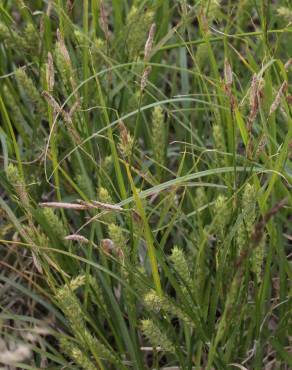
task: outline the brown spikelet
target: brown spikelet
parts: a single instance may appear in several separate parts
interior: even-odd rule
[[[48,88],[49,91],[53,91],[55,79],[54,78],[54,73],[55,75],[54,68],[52,53],[48,52],[48,59],[46,75],[47,82]]]
[[[119,121],[118,128],[119,128],[120,136],[121,143],[124,145],[127,145],[128,143],[129,134],[127,129],[123,121]]]
[[[50,17],[52,8],[53,3],[52,5],[53,1],[52,0],[48,0],[47,3],[48,4],[47,7],[46,14],[49,18]]]
[[[232,84],[233,80],[233,78],[231,66],[228,60],[226,59],[225,58],[224,65],[224,74],[225,82],[226,86],[230,88]]]
[[[232,111],[234,110],[235,102],[235,98],[232,93],[231,87],[232,87],[233,80],[232,69],[230,64],[228,60],[226,59],[225,58],[224,65],[224,88],[226,93],[229,98]]]
[[[263,152],[265,147],[267,144],[268,140],[266,134],[263,134],[259,142],[258,147],[256,153],[256,157],[257,157]]]
[[[287,72],[289,69],[292,65],[292,58],[289,58],[287,62],[285,63],[284,67]]]
[[[114,244],[112,240],[110,239],[103,239],[101,242],[101,246],[103,251],[108,254],[111,253],[111,252],[114,248]]]
[[[45,91],[43,91],[42,94],[42,96],[46,99],[47,103],[51,106],[55,113],[60,113],[61,111],[61,109],[58,103],[57,102],[49,92]]]
[[[284,81],[281,86],[270,108],[269,115],[269,116],[275,112],[279,106],[281,101],[282,96],[284,95],[288,88],[288,84],[287,81]]]
[[[148,78],[151,72],[151,66],[149,66],[144,69],[143,74],[141,80],[140,86],[142,93],[146,87],[148,82]]]
[[[100,9],[99,7],[100,12],[99,23],[101,28],[104,33],[106,40],[109,40],[109,33],[108,20],[104,4],[102,0],[100,2]]]
[[[67,49],[65,45],[64,39],[59,29],[57,29],[57,37],[59,44],[60,51],[63,56],[65,60],[68,65],[71,65],[71,61],[68,50]]]
[[[147,40],[145,44],[144,53],[144,60],[146,61],[150,59],[151,52],[153,44],[154,37],[155,33],[156,27],[155,23],[153,23],[150,28]]]
[[[78,234],[73,234],[66,236],[64,239],[68,241],[77,241],[83,244],[85,244],[89,243],[89,240],[83,236]]]
[[[74,1],[72,0],[67,0],[66,3],[66,8],[69,15],[71,14],[74,6]]]
[[[254,74],[252,80],[249,97],[250,112],[247,121],[248,143],[246,150],[248,159],[252,157],[253,143],[252,132],[253,124],[255,120],[258,113],[259,107],[259,105],[263,97],[263,80],[259,78],[258,78],[257,74]]]

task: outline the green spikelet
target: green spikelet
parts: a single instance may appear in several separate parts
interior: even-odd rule
[[[197,62],[200,68],[203,69],[206,64],[206,63],[208,60],[208,55],[209,57],[208,50],[208,45],[205,43],[201,43],[203,44],[198,45],[196,53],[196,56]]]
[[[254,186],[248,183],[245,185],[244,192],[242,198],[242,206],[243,220],[238,230],[237,239],[238,255],[240,255],[242,251],[246,248],[252,234],[256,217],[256,191]]]
[[[105,188],[107,189],[111,189],[112,187],[110,180],[111,179],[111,175],[113,168],[113,160],[111,155],[108,155],[110,156],[106,156],[101,162],[100,167],[100,185]]]
[[[70,79],[73,75],[73,71],[69,55],[67,50],[65,47],[65,45],[60,42],[57,42],[56,44],[54,53],[55,57],[55,63],[59,72],[60,78],[62,81],[65,87],[68,88],[71,86],[71,81]]]
[[[23,39],[23,44],[24,48],[28,53],[28,51],[32,52],[36,52],[37,49],[38,51],[38,36],[37,36],[35,28],[32,23],[28,23],[25,28],[23,34],[24,34]]]
[[[92,291],[95,300],[95,302],[97,297],[97,301],[99,307],[100,306],[105,312],[107,311],[107,307],[104,298],[103,291],[96,277],[90,275],[89,281]]]
[[[214,140],[215,148],[220,151],[225,152],[226,150],[225,140],[223,134],[222,130],[220,126],[221,125],[215,124],[213,127],[213,136]]]
[[[70,284],[69,285],[65,285],[57,291],[56,296],[58,302],[61,308],[69,322],[72,330],[76,337],[79,341],[83,348],[90,349],[94,353],[98,354],[99,358],[108,360],[112,362],[116,361],[116,357],[112,351],[111,351],[103,344],[96,338],[92,336],[92,335],[86,327],[83,313],[80,307],[79,301],[72,291]]]
[[[100,187],[98,191],[98,197],[99,201],[105,203],[109,204],[113,204],[113,201],[111,196],[105,187]],[[110,211],[103,215],[101,219],[106,223],[110,224],[115,223],[116,219],[115,213]]]
[[[145,335],[151,344],[154,348],[160,347],[163,351],[173,353],[175,352],[175,348],[174,346],[168,338],[167,334],[161,331],[161,330],[153,321],[149,319],[146,319],[141,321],[141,326],[143,334]]]
[[[165,163],[165,129],[164,116],[162,108],[160,106],[156,106],[153,111],[152,118],[152,132],[153,152],[153,156],[156,162],[159,164],[164,165]],[[161,167],[158,165],[157,167],[157,171],[161,171]]]
[[[72,279],[70,281],[69,285],[71,290],[74,291],[76,290],[85,284],[86,279],[85,275],[81,274],[83,275],[79,275]]]
[[[251,255],[251,271],[256,275],[258,283],[262,281],[262,268],[265,254],[266,236],[264,233],[263,237],[258,245],[254,247],[254,248]]]
[[[104,40],[100,38],[96,38],[91,47],[91,50],[94,63],[96,63],[96,65],[101,65],[102,63],[101,53],[105,54],[106,52],[106,44]]]
[[[76,176],[76,181],[80,189],[87,197],[91,198],[91,194],[90,181],[89,177],[86,174],[78,172]]]
[[[45,217],[48,224],[53,231],[57,238],[61,239],[62,240],[65,238],[66,234],[66,229],[63,223],[59,217],[54,213],[53,209],[49,208],[44,208],[43,211],[43,213]]]
[[[3,94],[4,92],[5,101],[11,112],[11,117],[16,128],[25,142],[28,142],[29,138],[30,135],[32,130],[30,128],[26,123],[18,104],[15,101],[13,96],[10,92],[6,85],[5,87],[4,85]]]
[[[220,6],[221,8],[220,0],[209,0],[211,1],[206,1],[201,4],[204,4],[204,10],[209,22],[211,22],[217,18],[221,17],[220,16]]]
[[[284,18],[287,22],[292,22],[292,10],[286,7],[282,7],[284,6],[277,8],[277,12],[279,16],[280,17]]]
[[[204,187],[198,187],[195,192],[195,201],[196,205],[198,208],[202,207],[208,203],[208,201]]]
[[[164,296],[160,296],[153,290],[152,290],[145,294],[143,301],[147,309],[152,311],[154,312],[158,312],[163,311],[175,317],[177,317],[183,321],[192,325],[192,323],[188,317],[184,314],[182,310],[175,305],[168,297]]]
[[[9,40],[11,35],[8,28],[4,23],[0,22],[0,41],[4,41]]]
[[[126,42],[128,47],[129,55],[130,58],[134,58],[143,50],[151,24],[153,20],[154,13],[148,9],[146,12],[141,12],[137,7],[133,5],[128,15],[126,25],[127,23],[127,28],[125,32],[127,36]]]
[[[184,251],[180,248],[176,246],[172,249],[172,250],[169,258],[173,265],[176,271],[183,280],[184,284],[190,285],[191,283],[191,278],[189,268],[186,257]]]
[[[30,203],[28,193],[27,193],[25,184],[18,171],[17,167],[10,163],[8,166],[6,173],[9,182],[10,182],[19,198],[22,207],[26,209],[30,209]]]
[[[39,92],[35,86],[33,81],[29,78],[23,69],[17,69],[15,73],[16,78],[19,84],[34,107],[36,112],[39,114],[43,112],[44,112],[44,103],[41,98],[41,96]]]
[[[213,127],[213,131],[214,145],[215,149],[222,153],[216,153],[216,155],[218,162],[221,166],[224,166],[225,164],[224,156],[223,156],[222,152],[225,153],[226,151],[226,146],[224,136],[221,128],[219,124],[215,124]]]
[[[224,195],[219,195],[216,200],[215,202],[214,209],[214,213],[215,217],[212,225],[214,232],[221,240],[224,238],[226,226],[228,225],[230,220],[231,212],[230,204],[228,204],[227,199]]]
[[[129,252],[127,242],[127,240],[121,227],[117,225],[112,223],[108,227],[109,238],[112,240],[116,248],[120,249],[124,254],[125,255],[127,256]]]
[[[96,366],[88,357],[85,352],[78,347],[77,347],[75,343],[74,344],[69,341],[69,340],[65,338],[61,338],[60,342],[60,346],[63,353],[69,356],[75,363],[77,365],[81,368],[85,370],[96,370]]]

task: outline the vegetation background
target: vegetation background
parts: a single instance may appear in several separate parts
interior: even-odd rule
[[[291,222],[292,136],[291,95],[292,9],[290,0],[193,0],[74,0],[2,0],[0,6],[0,140],[1,144],[0,195],[0,290],[1,320],[0,361],[3,369],[244,369],[292,369],[291,280]]]

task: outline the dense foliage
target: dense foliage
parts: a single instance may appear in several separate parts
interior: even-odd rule
[[[290,0],[155,0],[33,0],[3,0],[0,5],[0,148],[0,241],[1,363],[7,368],[30,369],[219,369],[287,369],[292,367],[291,348],[291,239],[292,132],[291,97],[292,8]]]

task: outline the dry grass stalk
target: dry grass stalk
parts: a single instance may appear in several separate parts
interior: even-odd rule
[[[96,208],[114,211],[123,211],[123,208],[117,205],[115,205],[104,203],[97,201],[86,202],[81,200],[77,203],[55,202],[45,202],[39,203],[39,206],[42,207],[62,209],[86,210]]]

